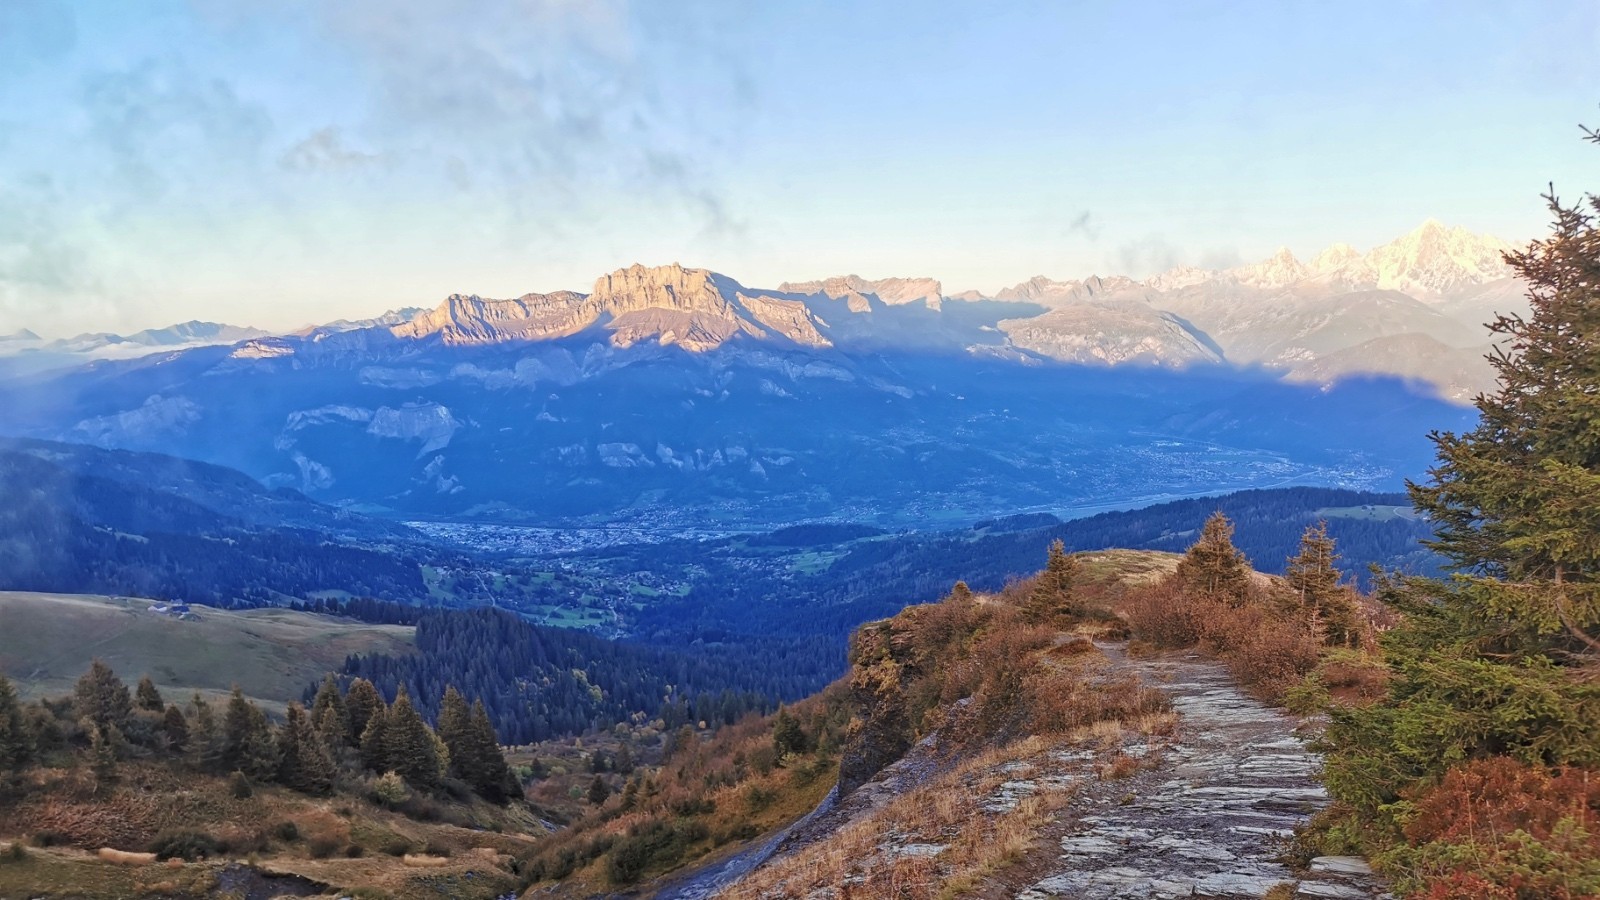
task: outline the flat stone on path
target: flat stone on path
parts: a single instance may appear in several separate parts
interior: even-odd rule
[[[1143,659],[1126,657],[1116,646],[1106,646],[1107,655],[1168,695],[1179,718],[1177,740],[1159,754],[1152,754],[1157,768],[1145,776],[1138,791],[1085,780],[1083,789],[1125,792],[1115,804],[1093,796],[1059,814],[1073,826],[1061,840],[1056,869],[1017,894],[1018,900],[1073,898],[1077,900],[1162,900],[1181,897],[1258,898],[1280,884],[1297,885],[1297,896],[1327,900],[1372,900],[1386,895],[1364,862],[1350,857],[1320,857],[1303,880],[1279,861],[1289,835],[1329,802],[1318,778],[1322,761],[1296,734],[1297,720],[1242,693],[1222,666],[1194,655]]]

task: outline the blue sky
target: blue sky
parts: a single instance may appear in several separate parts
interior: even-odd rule
[[[633,262],[707,265],[754,286],[842,273],[938,276],[949,290],[994,289],[1036,275],[1149,274],[1179,263],[1220,265],[1262,258],[1283,244],[1305,257],[1337,240],[1368,248],[1433,217],[1515,240],[1540,234],[1546,217],[1537,195],[1550,180],[1569,195],[1600,187],[1600,150],[1579,142],[1577,124],[1600,122],[1600,3],[1182,3],[732,2],[489,0],[3,0],[0,4],[0,333],[24,326],[49,334],[156,326],[193,317],[278,328],[435,302],[454,290],[497,296],[589,286],[598,274]]]

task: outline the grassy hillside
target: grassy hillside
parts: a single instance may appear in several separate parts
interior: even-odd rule
[[[329,797],[310,797],[276,786],[256,786],[246,798],[230,792],[227,778],[174,770],[158,763],[123,762],[117,790],[94,792],[82,770],[49,769],[33,774],[30,793],[0,807],[0,897],[70,897],[97,900],[143,897],[187,898],[293,896],[353,896],[371,900],[419,900],[442,897],[492,898],[516,891],[518,859],[532,854],[545,830],[521,803],[503,808],[477,800],[425,800],[426,815],[408,815],[352,790]],[[145,850],[160,843],[160,835],[204,835],[210,846],[205,859],[156,861]]]
[[[413,627],[371,625],[334,617],[276,609],[229,611],[193,606],[197,620],[186,621],[148,612],[150,601],[95,596],[0,592],[0,673],[10,677],[26,697],[65,695],[95,657],[134,678],[147,673],[167,696],[179,699],[194,689],[207,693],[225,692],[236,682],[248,696],[278,708],[328,671],[340,669],[347,655],[357,653],[406,654],[412,652]]]

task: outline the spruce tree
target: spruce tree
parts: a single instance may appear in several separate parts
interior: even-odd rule
[[[1321,628],[1328,644],[1347,645],[1353,642],[1359,632],[1359,620],[1354,600],[1349,589],[1340,584],[1341,574],[1336,564],[1339,557],[1335,549],[1335,542],[1327,533],[1326,520],[1307,528],[1302,537],[1298,553],[1287,561],[1285,579],[1294,594],[1302,612],[1312,617]]]
[[[108,733],[116,726],[108,726],[104,729],[86,717],[84,721],[89,740],[88,757],[91,772],[96,779],[96,791],[100,792],[114,784],[119,776],[117,765],[116,742]]]
[[[386,707],[384,700],[371,682],[363,678],[356,678],[351,683],[345,698],[345,703],[349,724],[349,732],[347,740],[350,746],[358,747],[362,745],[364,735],[373,716]]]
[[[277,741],[280,757],[277,775],[279,782],[295,790],[310,794],[324,794],[331,786],[335,768],[333,760],[323,739],[314,729],[306,712],[298,703],[291,703],[288,707],[284,724],[279,728]]]
[[[80,718],[86,718],[102,728],[112,725],[120,727],[126,724],[132,712],[132,699],[127,687],[103,661],[94,659],[88,671],[77,681],[74,692],[74,712]]]
[[[346,704],[333,674],[329,673],[324,679],[314,699],[309,715],[314,728],[330,747],[343,746],[350,743],[351,724]]]
[[[165,737],[168,749],[175,754],[182,754],[187,751],[189,738],[188,724],[181,709],[175,705],[168,705],[165,710],[162,721],[162,731]]]
[[[970,588],[964,580],[958,580],[954,585],[949,595],[949,599],[956,602],[970,602],[973,598],[973,594]]]
[[[1051,543],[1047,552],[1047,566],[1035,578],[1034,585],[1026,602],[1026,615],[1029,620],[1036,623],[1050,623],[1063,616],[1078,612],[1075,591],[1080,565],[1075,555],[1066,554],[1062,540],[1058,539]]]
[[[223,772],[223,741],[221,727],[210,705],[197,692],[191,697],[190,706],[193,711],[188,730],[188,757],[191,764],[200,771],[214,773]]]
[[[601,775],[595,775],[587,792],[587,798],[590,804],[597,806],[603,805],[612,792]]]
[[[1382,596],[1407,615],[1383,640],[1394,678],[1385,701],[1363,709],[1336,711],[1328,732],[1328,782],[1336,797],[1363,817],[1383,821],[1401,792],[1463,760],[1503,754],[1542,766],[1600,766],[1600,580],[1600,198],[1590,195],[1577,205],[1564,205],[1553,193],[1546,198],[1554,218],[1551,236],[1505,258],[1527,287],[1530,316],[1501,315],[1489,327],[1499,340],[1491,360],[1497,372],[1497,390],[1478,397],[1479,424],[1466,433],[1434,432],[1437,460],[1426,483],[1408,485],[1413,504],[1437,526],[1432,547],[1447,558],[1454,572],[1448,579],[1396,578],[1383,584]]]
[[[449,686],[443,696],[437,721],[437,733],[449,750],[451,774],[473,785],[477,776],[475,771],[478,761],[474,756],[470,734],[471,712],[464,698],[454,686]]]
[[[141,678],[137,685],[135,699],[139,709],[151,712],[163,712],[166,706],[165,702],[150,677],[146,675]]]
[[[504,757],[499,740],[486,709],[481,701],[476,701],[473,706],[468,729],[468,750],[471,756],[474,775],[472,782],[474,788],[480,795],[493,802],[501,803],[521,793],[521,788]]]
[[[26,721],[18,695],[10,681],[0,674],[0,772],[18,773],[34,761],[35,744],[31,729]]]
[[[419,788],[430,789],[438,786],[440,773],[439,756],[434,745],[434,736],[411,702],[404,685],[399,688],[395,701],[388,711],[385,743],[387,760],[390,768],[399,773],[410,784]]]
[[[254,781],[270,780],[277,774],[279,754],[269,721],[259,707],[244,698],[239,687],[235,686],[229,701],[222,728],[222,764],[225,769],[241,771]]]
[[[1219,509],[1206,520],[1199,538],[1188,550],[1178,565],[1175,576],[1191,592],[1206,598],[1222,600],[1232,605],[1242,604],[1249,597],[1251,582],[1249,561],[1232,543],[1233,525]]]
[[[774,721],[773,734],[773,746],[780,760],[787,755],[805,753],[807,746],[806,736],[798,720],[784,708],[780,708]]]
[[[390,716],[387,708],[380,704],[366,719],[367,723],[359,742],[360,759],[364,768],[379,774],[392,771],[397,767],[390,764],[389,726]]]

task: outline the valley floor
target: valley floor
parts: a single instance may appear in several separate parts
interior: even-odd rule
[[[1385,897],[1384,888],[1360,859],[1330,857],[1313,860],[1307,872],[1295,873],[1282,860],[1294,831],[1328,802],[1317,776],[1321,761],[1297,732],[1300,721],[1244,694],[1222,666],[1193,653],[1130,657],[1121,644],[1101,644],[1100,677],[1130,674],[1168,694],[1175,715],[1140,723],[1104,723],[1056,742],[1032,738],[957,764],[940,758],[936,735],[788,839],[768,864],[728,887],[702,890],[723,879],[699,878],[696,891],[666,891],[667,896],[839,900],[871,896],[892,882],[905,895],[1018,900],[1204,897],[1351,900]],[[960,844],[972,833],[984,833],[995,846],[980,866],[967,865],[974,855]]]

